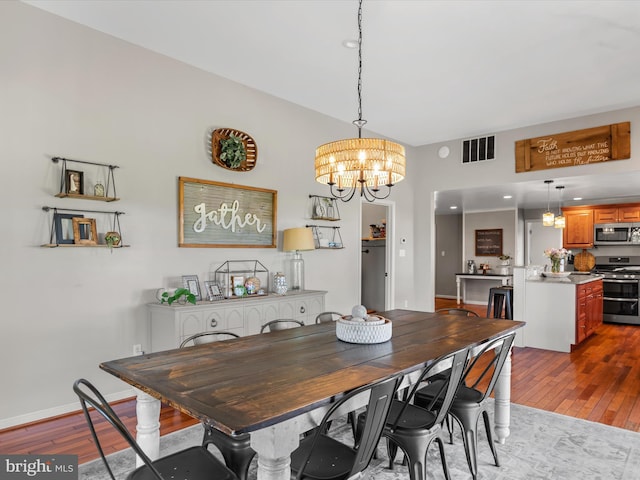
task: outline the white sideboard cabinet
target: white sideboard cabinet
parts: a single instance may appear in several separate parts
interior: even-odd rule
[[[210,302],[204,301],[197,304],[173,305],[154,303],[147,305],[150,323],[151,352],[177,348],[183,340],[193,334],[206,331],[221,330],[233,332],[242,336],[258,334],[262,325],[268,321],[281,318],[301,320],[307,325],[315,322],[315,317],[325,310],[325,299],[326,291],[303,291],[299,293],[288,293],[282,296],[278,295],[256,296]]]

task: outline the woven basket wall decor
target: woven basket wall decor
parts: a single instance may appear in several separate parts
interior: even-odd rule
[[[230,128],[220,128],[213,131],[211,135],[211,144],[212,162],[217,165],[223,168],[234,171],[249,171],[253,169],[257,161],[257,146],[254,139],[250,135],[238,130]],[[220,159],[221,149],[220,141],[229,138],[231,135],[240,138],[244,145],[246,153],[246,159],[242,161],[239,167],[235,168],[229,167],[224,161]]]

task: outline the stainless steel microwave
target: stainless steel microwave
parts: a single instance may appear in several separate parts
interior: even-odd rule
[[[640,224],[622,223],[614,223],[610,224],[594,224],[594,245],[633,245],[640,244]]]

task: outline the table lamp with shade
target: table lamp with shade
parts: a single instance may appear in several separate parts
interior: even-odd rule
[[[304,262],[299,251],[311,250],[315,250],[315,245],[312,230],[311,228],[299,227],[301,228],[293,228],[284,230],[283,235],[283,251],[294,251],[294,257],[291,264],[291,272],[290,291],[301,291],[305,289],[304,284]]]

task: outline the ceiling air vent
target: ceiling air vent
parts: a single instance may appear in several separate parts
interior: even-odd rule
[[[488,136],[463,141],[462,146],[462,163],[464,164],[487,160],[491,160],[495,158],[495,136]]]

